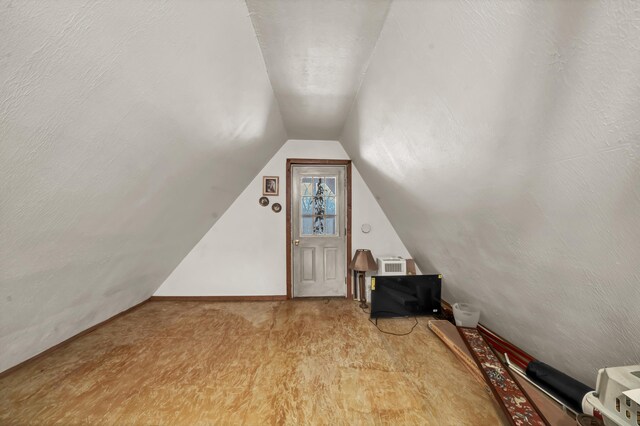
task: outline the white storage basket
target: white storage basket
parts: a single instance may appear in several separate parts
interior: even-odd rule
[[[466,303],[456,303],[452,306],[454,315],[456,326],[463,327],[468,327],[473,328],[477,327],[479,320],[480,314],[480,310],[473,305]]]

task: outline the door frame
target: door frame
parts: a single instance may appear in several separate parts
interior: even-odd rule
[[[346,299],[352,299],[352,282],[348,267],[351,261],[352,234],[351,230],[352,222],[352,187],[351,160],[308,159],[292,159],[288,158],[286,164],[286,269],[287,299],[291,299],[293,294],[292,269],[293,265],[292,252],[292,202],[291,198],[292,188],[292,183],[291,179],[292,171],[292,166],[345,166],[346,172],[346,260]]]

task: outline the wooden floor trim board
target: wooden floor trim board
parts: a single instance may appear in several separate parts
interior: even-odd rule
[[[37,360],[42,357],[47,355],[77,339],[90,333],[112,321],[124,315],[129,313],[147,303],[151,299],[147,299],[121,312],[74,335],[57,344],[56,344],[26,360],[6,370],[0,372],[0,379],[23,367]]]
[[[429,329],[436,334],[464,365],[472,376],[481,384],[486,384],[484,377],[458,333],[454,325],[445,320],[434,320],[428,322]],[[450,327],[455,333],[451,333],[447,335],[445,327]]]
[[[148,301],[189,301],[212,302],[250,301],[280,301],[287,300],[287,295],[259,295],[257,296],[152,296]]]

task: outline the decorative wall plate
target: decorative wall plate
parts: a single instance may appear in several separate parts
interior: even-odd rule
[[[277,203],[274,203],[272,206],[272,210],[277,213],[281,211],[282,207],[281,204]]]
[[[367,223],[366,223],[361,226],[361,231],[364,233],[369,233],[371,230],[371,225]]]
[[[259,202],[259,203],[261,206],[265,206],[269,205],[269,199],[267,197],[263,196],[264,197],[260,197]]]

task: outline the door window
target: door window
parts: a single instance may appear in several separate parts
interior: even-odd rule
[[[339,225],[337,222],[336,179],[336,175],[332,176],[307,176],[301,177],[301,220],[302,224],[301,231],[301,236],[334,236],[338,235]]]

